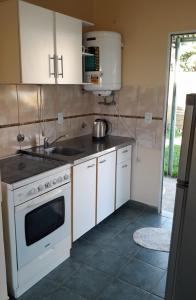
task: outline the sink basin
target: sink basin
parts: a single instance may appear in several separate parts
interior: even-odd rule
[[[67,156],[71,156],[78,155],[84,152],[82,151],[77,149],[71,148],[59,147],[55,147],[57,148],[53,148],[53,151],[52,149],[51,153],[56,154]]]

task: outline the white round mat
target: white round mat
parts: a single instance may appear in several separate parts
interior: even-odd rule
[[[169,252],[170,248],[171,232],[172,231],[167,229],[161,228],[157,228],[147,227],[135,231],[133,235],[133,240],[134,238],[135,243],[143,247],[153,250],[168,252]]]

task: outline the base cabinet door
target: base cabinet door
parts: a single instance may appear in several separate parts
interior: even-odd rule
[[[95,221],[96,199],[96,159],[86,162],[73,167],[73,241],[77,240],[81,236],[95,226]]]
[[[116,183],[116,209],[117,209],[129,200],[130,200],[131,179],[131,160],[127,160],[129,161],[122,162],[118,164],[117,164]]]
[[[102,156],[98,158],[97,182],[97,224],[100,222],[112,213],[114,212],[115,202],[115,184],[116,162],[116,152],[112,152],[110,153]]]

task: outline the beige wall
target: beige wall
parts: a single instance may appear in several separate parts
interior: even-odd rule
[[[98,30],[112,30],[122,32],[124,42],[123,59],[123,81],[124,85],[131,84],[138,84],[144,86],[149,86],[161,85],[165,83],[167,56],[168,38],[169,32],[196,30],[196,21],[195,17],[196,3],[194,0],[182,1],[172,0],[166,0],[162,1],[152,0],[147,1],[143,0],[97,0],[95,8],[95,17],[94,21]]]
[[[93,21],[94,5],[94,0],[44,0],[24,0],[24,1],[32,3],[36,5],[39,5],[49,9],[69,15],[78,18],[80,18],[87,21]],[[0,2],[6,1],[4,0],[0,0]]]

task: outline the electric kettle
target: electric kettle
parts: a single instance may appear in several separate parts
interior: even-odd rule
[[[96,119],[93,124],[93,138],[98,139],[104,138],[109,132],[109,130],[111,127],[111,123],[104,119]]]

